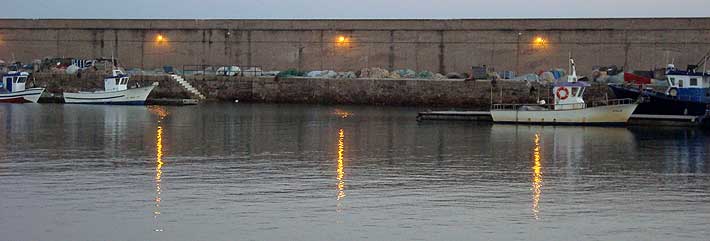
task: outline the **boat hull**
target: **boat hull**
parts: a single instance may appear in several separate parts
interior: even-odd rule
[[[21,91],[17,92],[5,93],[0,94],[0,103],[37,103],[41,95],[45,89],[43,88],[32,88]]]
[[[581,109],[561,110],[491,110],[491,114],[493,122],[500,123],[533,124],[556,125],[623,125],[627,123],[631,115],[639,104],[634,103],[632,104],[627,104],[603,106],[585,108]]]
[[[126,105],[144,105],[148,96],[155,87],[154,85],[144,87],[128,89],[119,91],[101,92],[87,92],[71,93],[67,92],[63,93],[65,103],[72,104],[103,104]]]
[[[694,101],[678,99],[664,94],[653,91],[644,91],[644,95],[648,100],[647,102],[641,103],[634,113],[635,114],[660,115],[685,115],[700,116],[705,115],[708,103],[701,101]],[[614,92],[616,98],[629,98],[636,99],[640,94],[639,88],[630,88],[622,86],[613,85],[609,85],[610,89]]]

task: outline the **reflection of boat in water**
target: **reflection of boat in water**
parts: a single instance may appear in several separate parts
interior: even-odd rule
[[[646,155],[645,159],[648,165],[656,171],[663,173],[710,173],[710,167],[707,156],[708,148],[707,144],[710,139],[710,131],[705,129],[687,128],[661,128],[639,127],[634,127],[630,129],[638,140],[643,141],[649,146],[653,148],[654,155]]]
[[[65,103],[90,104],[112,104],[135,105],[143,105],[151,91],[157,86],[157,82],[150,86],[134,88],[127,88],[129,77],[124,72],[119,69],[114,69],[111,76],[104,79],[104,91],[84,92],[73,93],[67,92],[63,92]]]
[[[603,147],[610,148],[623,147],[632,150],[636,142],[634,135],[627,127],[608,127],[586,126],[549,126],[527,125],[491,125],[491,138],[493,142],[509,142],[519,143],[524,146],[538,134],[541,139],[553,149],[545,151],[546,153],[558,157],[574,157],[574,161],[579,160],[575,157],[580,157],[585,155],[590,156],[603,156],[607,154],[602,152],[601,147],[598,143],[604,143]],[[543,144],[543,152],[546,148]]]
[[[627,123],[628,120],[638,104],[631,99],[621,99],[596,102],[589,104],[585,103],[582,97],[586,88],[591,85],[587,83],[578,81],[574,65],[574,61],[570,58],[570,66],[572,74],[568,76],[567,82],[559,82],[555,83],[552,90],[555,95],[554,104],[548,105],[544,103],[532,104],[494,104],[491,109],[490,113],[494,122],[503,123],[559,124],[596,125],[618,125]]]
[[[0,82],[0,102],[9,103],[37,103],[41,95],[44,91],[44,88],[31,88],[27,89],[26,84],[29,74],[26,72],[22,72],[12,71],[2,76],[2,80]]]
[[[507,146],[511,145],[517,148],[512,152],[520,152],[534,148],[529,144],[539,134],[543,162],[553,162],[567,166],[566,171],[577,172],[580,166],[599,164],[593,160],[609,160],[617,158],[621,149],[628,155],[636,155],[637,144],[634,134],[626,127],[569,126],[513,125],[491,125],[491,143],[502,143]]]

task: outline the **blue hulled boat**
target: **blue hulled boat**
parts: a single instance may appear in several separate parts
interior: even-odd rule
[[[697,65],[689,65],[686,70],[682,70],[676,69],[671,63],[666,70],[666,79],[668,86],[665,91],[661,91],[650,88],[639,88],[639,85],[619,84],[609,84],[609,86],[617,98],[636,98],[640,95],[644,96],[648,101],[639,105],[634,114],[673,115],[684,115],[701,116],[709,114],[708,109],[710,106],[710,73],[705,71],[699,71]]]

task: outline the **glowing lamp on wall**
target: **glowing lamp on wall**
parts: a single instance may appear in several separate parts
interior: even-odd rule
[[[341,35],[341,36],[336,37],[335,42],[336,40],[336,45],[340,47],[348,47],[351,41],[350,38]]]
[[[159,43],[167,42],[167,38],[161,34],[158,34],[155,39],[156,42]]]
[[[546,40],[544,38],[540,37],[536,37],[534,40],[534,45],[537,47],[544,47],[545,43],[546,45]]]

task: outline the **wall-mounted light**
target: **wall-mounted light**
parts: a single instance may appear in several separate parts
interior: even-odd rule
[[[547,41],[542,37],[536,37],[533,42],[534,46],[539,47],[544,47],[546,45]]]
[[[163,43],[168,41],[168,40],[164,35],[160,34],[158,34],[155,38],[155,42],[159,43]]]
[[[335,42],[337,47],[349,47],[351,42],[351,40],[349,37],[342,35],[340,35],[335,38]]]

